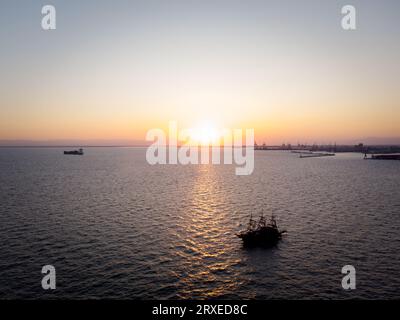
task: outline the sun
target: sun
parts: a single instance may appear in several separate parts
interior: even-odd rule
[[[199,125],[192,129],[191,140],[196,144],[198,144],[204,146],[218,146],[220,142],[220,139],[221,135],[219,130],[210,122],[206,122]]]

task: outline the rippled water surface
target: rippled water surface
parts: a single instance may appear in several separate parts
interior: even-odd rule
[[[234,176],[234,166],[224,165],[174,166],[149,166],[145,159],[145,148],[87,148],[84,156],[64,156],[61,149],[53,148],[11,149],[1,148],[0,154],[0,298],[132,298],[136,299],[237,298],[273,299],[282,298],[312,299],[319,298],[400,298],[400,161],[364,161],[360,154],[340,154],[335,157],[299,159],[297,154],[274,151],[256,151],[255,170],[251,176]],[[277,248],[245,250],[235,233],[244,227],[251,213],[258,213],[262,208],[266,214],[274,213],[280,226],[289,232]],[[50,292],[41,290],[41,267],[47,264],[53,264],[57,271],[57,290]],[[357,272],[357,289],[350,292],[341,288],[341,268],[348,264],[355,265]]]

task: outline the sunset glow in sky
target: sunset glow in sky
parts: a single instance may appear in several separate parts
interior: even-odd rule
[[[212,123],[212,132],[221,128],[254,128],[257,142],[265,141],[270,144],[286,142],[330,142],[371,137],[400,137],[400,41],[400,1],[351,1],[357,10],[357,31],[344,31],[341,27],[341,8],[346,1],[237,1],[56,1],[50,1],[57,9],[57,30],[44,32],[41,28],[41,1],[4,0],[0,5],[1,76],[0,81],[0,140],[105,139],[144,140],[147,130],[154,128],[167,129],[169,121],[176,120],[182,128],[195,127],[202,123]]]

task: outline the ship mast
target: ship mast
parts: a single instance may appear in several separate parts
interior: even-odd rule
[[[261,227],[265,227],[266,225],[266,221],[264,215],[263,210],[262,210],[258,224],[259,229]]]
[[[251,215],[248,226],[248,230],[253,230],[256,226],[256,222],[252,217],[252,213]]]

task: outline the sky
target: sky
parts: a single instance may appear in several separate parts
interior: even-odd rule
[[[190,128],[206,124],[215,128],[254,128],[257,142],[270,144],[291,143],[330,143],[374,137],[384,142],[400,136],[400,40],[400,2],[396,0],[369,1],[297,0],[264,1],[185,0],[107,1],[101,0],[67,1],[1,0],[0,6],[0,140],[143,141],[148,130],[155,128],[167,129],[169,121],[176,120],[180,128]],[[41,29],[41,7],[47,3],[56,7],[57,30],[45,31]],[[341,8],[349,3],[357,9],[357,30],[346,31],[341,28]]]

